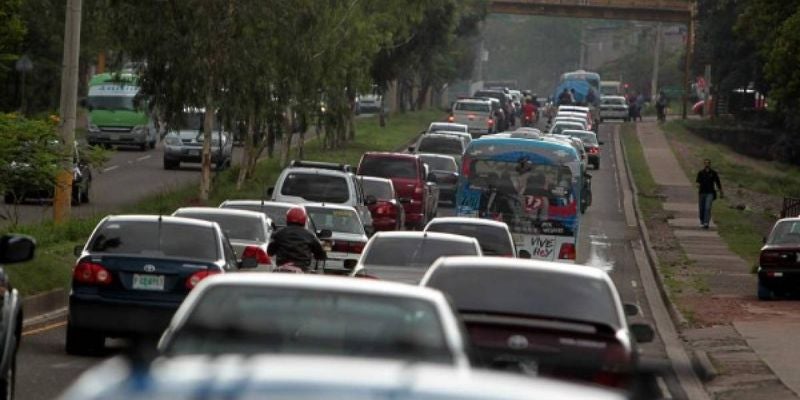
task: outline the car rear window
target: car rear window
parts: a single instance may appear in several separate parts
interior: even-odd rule
[[[251,217],[217,213],[189,212],[181,212],[174,215],[182,217],[199,219],[218,223],[220,227],[226,234],[231,239],[260,242],[266,241],[264,226],[260,219]]]
[[[484,255],[510,256],[514,255],[513,245],[507,231],[501,228],[488,225],[453,223],[433,223],[425,230],[429,231],[455,234],[472,237],[478,240],[479,244]]]
[[[113,221],[106,222],[100,227],[91,240],[89,248],[90,252],[99,252],[115,254],[131,254],[153,256],[160,256],[212,260],[218,259],[218,240],[215,232],[211,227],[181,223],[149,221]]]
[[[773,229],[767,242],[767,244],[787,244],[796,245],[800,244],[800,221],[781,221]]]
[[[349,188],[346,180],[342,177],[322,174],[308,173],[289,173],[283,182],[280,193],[283,195],[300,197],[308,201],[315,202],[344,203],[348,201],[350,197]]]
[[[440,257],[447,256],[468,255],[479,255],[472,243],[467,242],[419,237],[412,238],[378,237],[373,239],[367,253],[363,255],[365,265],[372,266],[386,266],[427,268]]]
[[[505,268],[480,267],[464,268],[451,267],[439,269],[433,273],[427,285],[440,290],[449,296],[458,310],[464,312],[535,316],[539,317],[600,323],[619,329],[620,321],[616,309],[615,300],[607,283],[598,279],[590,279],[570,274],[564,274],[526,269],[513,270]]]
[[[490,112],[491,108],[490,104],[486,103],[464,102],[457,102],[455,106],[455,110],[460,111],[485,112]]]
[[[279,227],[286,226],[286,214],[289,209],[288,207],[271,205],[269,202],[265,202],[263,206],[256,204],[225,204],[222,208],[261,212],[271,219],[274,225]]]
[[[364,156],[357,172],[361,175],[372,176],[386,178],[403,178],[416,179],[418,175],[416,167],[416,163],[414,159],[406,158],[376,157],[372,157]]]
[[[372,195],[377,199],[386,200],[390,200],[395,198],[392,188],[389,182],[374,181],[372,180],[365,179],[361,181],[362,185],[365,195]]]
[[[585,127],[584,126],[578,123],[565,123],[561,122],[563,123],[556,123],[553,127],[553,128],[551,132],[553,134],[560,134],[565,130],[581,130]]]
[[[452,137],[443,137],[423,136],[418,147],[418,152],[436,153],[440,154],[461,155],[463,152],[463,142],[460,138]]]
[[[293,354],[326,354],[362,357],[375,357],[443,363],[452,363],[452,355],[448,347],[438,311],[431,302],[414,298],[319,289],[238,285],[234,287],[218,286],[207,290],[198,300],[182,329],[178,330],[168,350],[170,354],[284,353]]]
[[[306,206],[306,210],[309,216],[313,221],[317,229],[328,229],[334,232],[338,232],[360,234],[364,233],[363,227],[354,210],[336,209],[321,207]]]
[[[430,156],[421,155],[423,162],[429,165],[429,168],[433,171],[438,171],[457,172],[457,166],[455,160],[450,158]]]

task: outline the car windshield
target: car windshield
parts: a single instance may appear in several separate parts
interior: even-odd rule
[[[366,254],[362,255],[364,264],[370,266],[385,266],[404,267],[427,268],[440,257],[446,256],[469,255],[479,255],[473,244],[468,242],[422,237],[407,238],[387,237],[375,237],[372,241]]]
[[[132,111],[136,110],[134,100],[134,96],[89,96],[87,99],[88,106],[93,109],[104,110],[125,110]]]
[[[390,200],[395,198],[390,182],[375,181],[367,179],[362,179],[362,186],[364,190],[365,195],[371,195],[380,200]]]
[[[386,178],[402,178],[415,179],[418,175],[415,160],[410,158],[371,157],[364,157],[357,172],[361,175],[372,176]]]
[[[457,223],[432,223],[425,231],[448,233],[472,237],[478,240],[479,244],[484,255],[513,256],[514,254],[513,244],[507,230],[493,226],[481,224]]]
[[[266,241],[264,229],[264,226],[259,218],[252,217],[218,213],[188,212],[178,212],[176,216],[199,219],[218,223],[220,227],[230,239],[235,240],[262,242]]]
[[[284,287],[243,286],[229,287],[219,286],[204,292],[189,316],[185,326],[178,330],[168,348],[169,354],[213,354],[242,353],[322,354],[389,358],[442,363],[452,363],[452,356],[446,344],[444,332],[435,306],[427,301],[410,298],[382,295]]]
[[[433,171],[438,171],[457,172],[457,165],[454,159],[450,158],[442,157],[431,156],[421,155],[423,162],[429,165],[429,168]]]
[[[491,112],[491,107],[489,103],[464,102],[457,102],[454,110],[461,111],[484,112]]]
[[[309,216],[314,222],[316,228],[320,230],[327,229],[336,232],[356,234],[364,234],[363,226],[354,210],[336,209],[322,207],[306,206],[306,210]]]
[[[489,266],[466,268],[443,268],[438,270],[431,276],[427,285],[442,291],[451,299],[455,307],[461,312],[486,313],[540,317],[597,323],[619,328],[620,323],[614,297],[606,282],[599,279],[589,279],[566,273],[558,273],[528,269],[493,268]]]
[[[283,195],[300,197],[308,201],[315,202],[344,203],[348,201],[350,197],[349,187],[345,178],[338,176],[310,173],[293,173],[288,174],[283,182],[280,193]]]
[[[440,154],[461,155],[463,152],[462,140],[455,137],[445,137],[423,136],[418,147],[418,152],[436,153]]]
[[[800,221],[782,221],[777,223],[769,237],[767,244],[775,245],[784,244],[800,245]]]
[[[88,251],[116,254],[128,254],[214,260],[218,259],[218,241],[215,231],[209,227],[183,223],[150,221],[117,221],[111,220],[104,223],[97,231],[91,240]]]
[[[278,227],[286,226],[286,213],[291,208],[283,205],[275,205],[265,201],[264,204],[226,204],[221,208],[226,208],[243,210],[261,212],[271,219],[274,225]]]
[[[601,100],[602,104],[613,105],[624,105],[626,101],[622,98],[604,98]]]

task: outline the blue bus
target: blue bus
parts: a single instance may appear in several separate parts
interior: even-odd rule
[[[581,159],[575,148],[566,143],[539,139],[513,137],[509,134],[495,134],[472,140],[463,157],[456,197],[456,215],[491,219],[505,222],[512,233],[519,257],[562,262],[575,262],[580,221],[579,207],[583,176],[580,165]]]

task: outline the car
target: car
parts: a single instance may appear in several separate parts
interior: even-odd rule
[[[402,230],[405,226],[405,211],[395,191],[393,183],[390,179],[365,176],[359,176],[364,191],[367,196],[372,196],[377,200],[369,208],[373,218],[373,225],[376,231],[385,231]]]
[[[363,95],[359,95],[356,100],[356,114],[371,113],[376,113],[380,112],[382,104],[382,99],[380,95],[376,94],[365,94]]]
[[[780,218],[773,227],[769,235],[764,239],[764,243],[760,251],[757,272],[758,280],[757,293],[759,300],[771,300],[781,295],[790,294],[800,288],[800,270],[798,266],[800,262],[797,256],[800,251],[800,217]]]
[[[259,200],[240,199],[236,200],[225,200],[219,206],[219,208],[228,209],[235,209],[260,212],[270,219],[274,231],[286,226],[286,213],[291,209],[297,207],[303,207],[302,204],[291,203],[266,200]],[[308,220],[305,227],[312,231],[316,231]]]
[[[579,122],[565,121],[558,121],[553,123],[548,133],[551,134],[561,134],[565,130],[585,130],[585,124]]]
[[[417,154],[440,154],[452,156],[460,163],[461,158],[467,145],[462,138],[456,136],[445,134],[433,133],[420,136],[420,137],[415,145],[409,146],[408,151]]]
[[[454,132],[458,132],[469,133],[469,125],[461,123],[445,122],[432,122],[429,126],[425,133],[436,133],[441,131]]]
[[[358,175],[379,177],[391,179],[398,196],[404,207],[405,213],[406,228],[413,229],[421,229],[436,215],[438,206],[438,191],[434,182],[435,176],[426,173],[426,169],[419,155],[401,153],[368,152],[362,155],[357,171]]]
[[[619,119],[627,122],[630,120],[629,107],[624,96],[603,96],[601,98],[600,113],[599,111],[601,121],[612,119]]]
[[[355,208],[364,224],[365,231],[371,234],[374,230],[372,218],[368,207],[374,199],[367,199],[350,165],[324,162],[293,160],[281,173],[275,183],[275,187],[270,187],[267,192],[273,201],[299,204],[308,202],[345,205]]]
[[[469,145],[469,144],[472,140],[472,135],[466,132],[456,131],[436,131],[435,134],[440,134],[452,136],[460,138],[464,143],[465,147]]]
[[[331,355],[399,359],[409,362],[426,362],[461,367],[469,367],[464,338],[457,319],[447,300],[440,292],[426,288],[395,283],[331,277],[282,274],[255,274],[249,273],[215,277],[201,283],[180,307],[159,341],[157,350],[164,355],[205,354],[212,355],[266,353]]]
[[[376,279],[396,281],[404,283],[417,284],[424,275],[430,265],[440,257],[459,255],[471,255],[478,256],[482,255],[480,245],[476,239],[464,236],[437,232],[379,232],[371,238],[364,250],[360,259],[350,275],[354,277],[364,277]]]
[[[453,105],[450,117],[447,119],[452,123],[467,125],[469,133],[475,138],[485,134],[490,134],[496,132],[496,122],[494,116],[494,111],[491,100],[487,99],[459,99]]]
[[[61,396],[59,400],[138,400],[202,398],[207,399],[306,399],[329,400],[354,399],[389,400],[550,400],[556,398],[575,400],[624,400],[629,397],[616,391],[574,383],[539,377],[525,377],[491,371],[486,371],[422,362],[410,363],[404,360],[312,355],[248,354],[232,355],[204,356],[193,355],[159,358],[141,368],[133,367],[132,362],[122,357],[115,357],[100,363],[81,375]]]
[[[267,253],[267,249],[273,230],[271,221],[263,212],[207,207],[184,207],[176,210],[172,215],[177,217],[192,218],[209,221],[216,222],[227,236],[237,256],[237,260],[241,262],[243,258],[251,257],[256,259],[258,264],[257,270],[268,271],[272,270],[272,262]]]
[[[72,275],[69,294],[65,349],[68,354],[93,354],[103,349],[105,337],[140,337],[160,334],[167,325],[173,314],[188,293],[203,279],[214,274],[237,271],[241,268],[255,268],[258,262],[253,258],[246,258],[240,263],[227,237],[217,223],[187,218],[156,215],[118,215],[102,218],[85,244],[75,248],[77,259]]]
[[[42,183],[29,182],[25,177],[25,170],[30,167],[29,160],[16,160],[9,165],[8,170],[2,172],[15,177],[6,180],[13,183],[4,191],[4,204],[18,204],[28,200],[54,198],[54,186],[52,182]],[[82,155],[78,145],[76,141],[73,147],[72,170],[73,177],[71,197],[71,205],[76,206],[90,202],[90,194],[93,177],[90,165]],[[60,145],[54,141],[53,146]]]
[[[16,364],[17,351],[22,337],[23,311],[23,299],[17,289],[11,284],[9,276],[3,268],[3,265],[25,262],[34,258],[36,243],[32,237],[15,234],[6,234],[0,237],[0,288],[2,292],[2,310],[0,314],[0,357],[4,361],[0,365],[0,398],[13,399],[15,390]]]
[[[447,201],[455,204],[455,197],[459,176],[459,165],[457,161],[453,156],[437,154],[418,154],[425,164],[429,166],[430,172],[435,175],[437,185],[439,189],[439,201]]]
[[[575,122],[580,124],[583,126],[583,130],[591,130],[591,126],[585,119],[581,117],[565,116],[557,116],[553,121],[554,124],[560,122]]]
[[[592,165],[595,169],[599,169],[600,165],[600,156],[601,152],[600,145],[604,143],[598,141],[596,133],[584,130],[564,130],[561,134],[579,138],[583,143],[584,148],[588,158],[588,163]]]
[[[181,123],[175,129],[169,130],[164,138],[163,166],[165,170],[177,169],[184,163],[201,163],[204,144],[204,138],[203,127],[205,110],[187,107],[184,111]],[[222,126],[219,118],[215,118],[210,149],[211,159],[217,170],[221,170],[231,165],[233,150],[233,136]]]
[[[445,257],[434,263],[423,278],[419,285],[440,290],[451,300],[466,327],[472,348],[472,361],[477,366],[528,373],[535,371],[538,375],[583,381],[620,388],[627,387],[637,369],[638,357],[637,343],[652,341],[655,333],[649,325],[641,323],[629,324],[625,317],[639,312],[635,305],[623,305],[609,274],[599,268],[577,265],[565,268],[563,264],[539,260],[512,259],[501,257]]]
[[[498,89],[485,89],[476,91],[472,96],[476,98],[482,97],[485,98],[493,98],[498,100],[503,111],[505,118],[497,122],[498,131],[506,131],[512,124],[514,111],[512,102],[509,95],[502,90]]]
[[[506,223],[482,218],[456,217],[439,217],[430,221],[425,228],[424,232],[437,232],[454,234],[476,238],[480,246],[482,254],[488,256],[495,256],[516,257],[516,247],[512,236]]]
[[[591,122],[594,127],[598,127],[600,123],[599,113],[594,106],[588,106],[566,105],[562,105],[558,107],[558,112],[576,112],[587,115],[588,118]]]
[[[327,253],[327,258],[324,263],[324,272],[344,272],[345,266],[348,260],[354,265],[360,256],[367,242],[368,238],[358,214],[353,207],[329,204],[316,204],[308,203],[304,205],[308,216],[313,222],[314,226],[322,231],[330,230],[331,236],[322,240],[323,247]]]

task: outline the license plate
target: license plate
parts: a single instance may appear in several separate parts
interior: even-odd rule
[[[332,250],[332,245],[330,242],[324,241],[326,242],[322,242],[322,246],[324,251],[329,252]]]
[[[200,152],[200,150],[189,150],[188,153],[191,156],[199,156]]]
[[[138,274],[133,274],[133,289],[140,290],[146,290],[163,291],[165,279],[164,275]]]
[[[120,136],[120,135],[116,133],[114,134],[110,134],[110,140],[114,141],[119,140]]]

